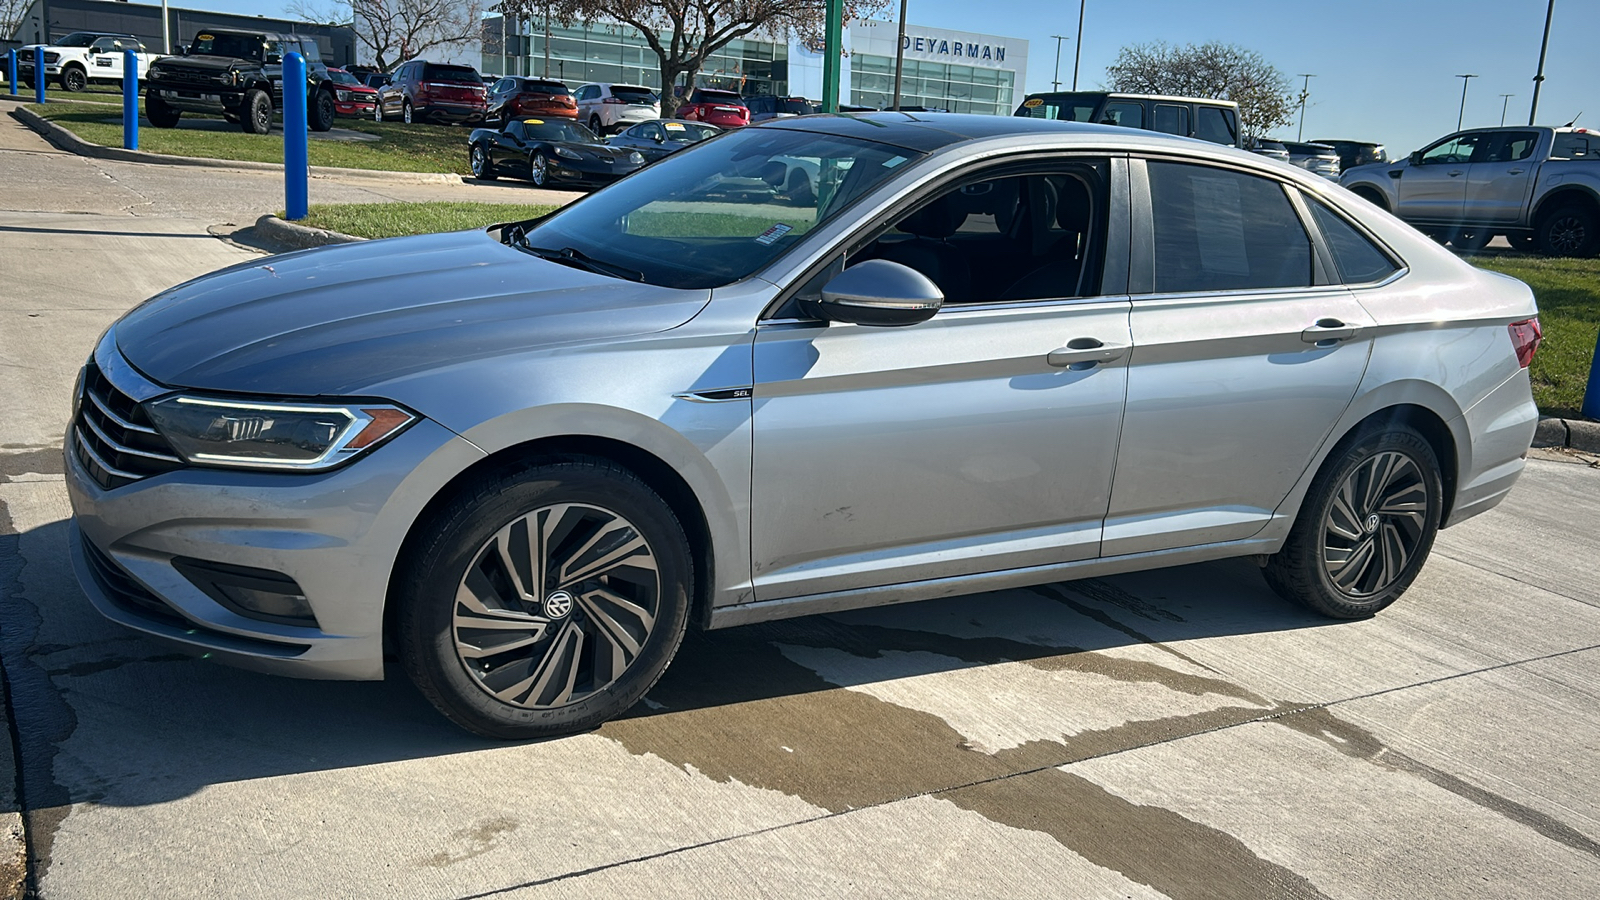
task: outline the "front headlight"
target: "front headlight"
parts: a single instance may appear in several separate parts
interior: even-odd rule
[[[166,73],[164,69],[155,65],[149,67],[146,73],[146,79],[159,79],[165,77]]]
[[[556,156],[577,160],[582,159],[582,155],[576,151],[566,147],[559,145],[555,147]]]
[[[174,395],[145,407],[156,428],[186,462],[209,465],[314,471],[336,467],[394,436],[417,419],[413,413],[384,403],[354,403],[347,405],[304,403],[267,403]]]
[[[338,90],[335,92],[338,100],[342,102],[347,102],[351,100],[353,96],[353,92],[346,90]]]

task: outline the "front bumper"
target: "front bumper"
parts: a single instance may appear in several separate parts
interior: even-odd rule
[[[243,93],[225,92],[220,88],[212,88],[196,85],[188,85],[176,87],[152,84],[146,90],[147,97],[152,93],[158,94],[163,102],[169,107],[183,111],[214,114],[224,112],[236,113],[243,103]]]
[[[336,115],[351,117],[369,117],[373,114],[375,105],[372,99],[366,100],[335,101]]]
[[[609,184],[639,169],[641,165],[624,162],[605,164],[587,160],[577,161],[560,159],[551,163],[548,169],[548,178],[551,183],[586,185],[602,185]]]
[[[453,476],[483,456],[477,448],[444,427],[423,418],[388,443],[350,465],[318,475],[186,467],[107,490],[94,481],[73,453],[66,453],[65,480],[74,513],[71,554],[78,579],[94,607],[112,621],[237,666],[300,678],[377,679],[383,676],[384,611],[390,576],[404,540],[425,505]],[[175,557],[279,572],[297,582],[315,618],[314,625],[288,624],[246,616],[218,602],[173,566]],[[107,353],[108,339],[96,353]]]

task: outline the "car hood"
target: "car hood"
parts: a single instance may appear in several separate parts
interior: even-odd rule
[[[347,244],[265,258],[225,269],[172,288],[130,311],[113,328],[121,354],[144,375],[166,386],[228,392],[298,396],[374,393],[389,380],[476,359],[666,330],[692,319],[709,301],[709,291],[678,290],[625,281],[546,261],[500,243],[484,231],[473,231]]]
[[[263,66],[260,61],[236,57],[204,55],[190,55],[188,56],[165,56],[158,60],[163,68],[186,68],[198,70],[223,72],[232,67],[246,68]]]

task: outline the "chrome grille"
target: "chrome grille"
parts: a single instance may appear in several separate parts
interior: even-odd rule
[[[72,444],[75,456],[97,483],[109,490],[141,479],[183,467],[184,461],[175,454],[168,442],[155,431],[141,406],[110,382],[92,360],[86,367],[78,413],[73,423]]]
[[[162,86],[177,85],[198,85],[215,87],[218,83],[217,78],[220,72],[175,67],[170,65],[163,65],[159,82]]]

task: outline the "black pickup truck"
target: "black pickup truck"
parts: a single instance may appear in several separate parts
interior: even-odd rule
[[[175,127],[183,112],[220,115],[249,133],[265,135],[270,131],[274,110],[282,110],[283,91],[282,60],[288,52],[300,52],[307,61],[307,111],[310,128],[321,133],[332,128],[336,112],[334,89],[314,38],[289,34],[209,28],[201,30],[179,57],[163,57],[152,64],[148,72],[145,100],[146,113],[152,125],[163,128]]]

